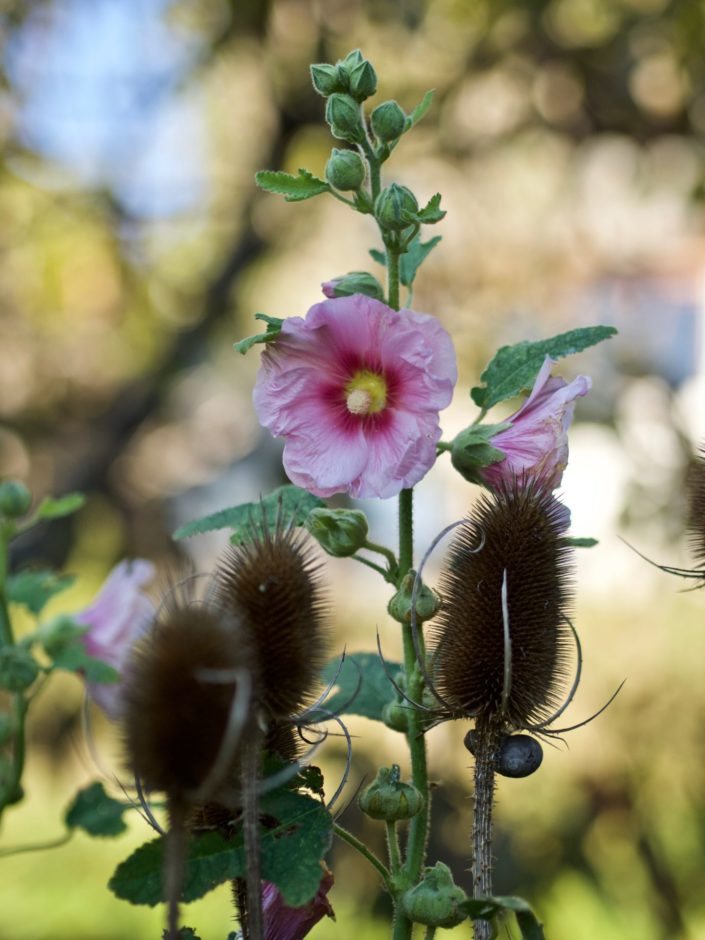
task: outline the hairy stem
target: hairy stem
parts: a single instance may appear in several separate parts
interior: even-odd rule
[[[0,523],[0,645],[14,645],[14,639],[13,632],[8,610],[6,585],[8,569],[8,535],[2,523]]]
[[[245,934],[249,940],[263,940],[263,923],[261,877],[261,854],[258,785],[263,733],[255,719],[243,735],[243,748],[241,770],[241,781],[243,812],[243,829],[246,866],[247,930]]]
[[[382,877],[386,887],[389,888],[390,884],[390,872],[375,854],[363,843],[352,834],[337,824],[334,824],[333,830],[336,835],[351,846],[370,862]]]
[[[400,849],[396,825],[394,822],[387,821],[386,824],[386,831],[388,851],[391,871],[393,874],[398,872],[401,868],[401,860]]]
[[[473,866],[473,898],[492,896],[492,820],[495,779],[495,763],[500,731],[500,725],[495,716],[479,716],[475,727],[476,745],[474,776]],[[493,928],[489,921],[474,921],[474,932],[475,940],[490,940]]]

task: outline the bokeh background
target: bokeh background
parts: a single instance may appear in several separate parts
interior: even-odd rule
[[[170,534],[185,520],[254,498],[283,481],[279,445],[259,429],[249,400],[259,351],[240,358],[231,343],[256,330],[252,314],[301,315],[320,298],[320,281],[371,264],[366,251],[377,244],[372,223],[325,196],[296,206],[254,189],[257,168],[322,171],[332,144],[307,73],[311,61],[334,61],[359,45],[378,70],[381,94],[410,110],[428,88],[436,88],[433,108],[387,163],[387,173],[425,198],[440,190],[449,215],[432,233],[444,236],[416,282],[415,308],[436,314],[456,339],[461,379],[443,425],[448,438],[475,417],[467,392],[497,346],[600,322],[617,326],[619,337],[560,366],[561,375],[591,374],[594,391],[579,402],[563,490],[577,535],[598,537],[600,545],[580,554],[576,621],[585,651],[584,681],[569,715],[579,722],[628,680],[608,712],[549,752],[538,775],[499,783],[496,890],[530,898],[553,940],[697,940],[705,937],[705,647],[703,598],[640,559],[624,541],[669,564],[690,564],[684,532],[684,479],[690,453],[705,433],[705,162],[705,7],[690,0],[36,0],[0,4],[0,476],[22,477],[38,496],[83,489],[89,500],[80,515],[38,529],[14,546],[13,565],[50,564],[80,576],[56,608],[77,610],[89,602],[112,565],[125,555],[153,558],[163,571],[190,559],[206,571],[227,539],[222,532],[174,545]],[[123,905],[104,887],[113,866],[150,834],[136,818],[128,837],[98,843],[79,836],[61,849],[0,858],[0,940],[158,937],[163,915]],[[80,784],[121,772],[119,741],[95,715],[92,750],[81,737],[79,681],[67,675],[38,703],[31,726],[26,801],[3,819],[2,847],[53,839],[61,832],[60,815]],[[437,813],[429,858],[450,861],[458,881],[467,884],[471,773],[461,723],[439,727],[429,736]],[[334,562],[328,575],[338,608],[336,645],[372,650],[377,626],[390,659],[398,650],[396,630],[385,614],[386,587],[364,567]],[[331,857],[338,923],[322,922],[311,938],[384,938],[388,908],[373,873],[343,845]],[[416,546],[420,554],[443,526],[464,514],[474,494],[443,460],[418,488]],[[359,719],[348,798],[380,761],[405,760],[400,736]],[[224,937],[234,924],[225,887],[184,915],[204,937]],[[395,504],[364,502],[377,541],[394,542]],[[353,802],[341,821],[383,849],[378,826],[363,823]],[[331,741],[322,759],[333,780],[343,770],[343,750]]]

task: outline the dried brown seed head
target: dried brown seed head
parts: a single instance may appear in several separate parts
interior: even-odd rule
[[[568,673],[572,635],[565,621],[570,608],[572,583],[572,550],[563,538],[566,510],[550,493],[534,485],[515,486],[483,496],[452,542],[440,585],[444,607],[430,630],[436,644],[434,671],[438,693],[456,711],[467,715],[502,716],[508,726],[520,728],[546,717],[555,707]]]
[[[304,707],[314,690],[326,658],[326,621],[327,606],[321,590],[317,565],[300,532],[278,528],[275,532],[260,532],[255,539],[230,550],[222,562],[216,574],[218,602],[240,621],[253,650],[257,669],[257,700],[272,719],[282,718],[293,715]]]

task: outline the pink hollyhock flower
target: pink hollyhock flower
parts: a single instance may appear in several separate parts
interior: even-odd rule
[[[313,306],[305,317],[285,319],[280,336],[264,351],[253,398],[260,422],[275,435],[285,438],[283,464],[292,482],[322,497],[345,491],[355,497],[389,497],[417,483],[433,465],[436,453],[435,446],[440,437],[439,410],[449,405],[457,375],[454,349],[449,336],[434,317],[409,310],[395,311],[378,301],[363,294],[326,300]]]
[[[269,882],[264,882],[262,896],[265,940],[302,940],[317,923],[326,915],[335,919],[332,907],[327,897],[328,892],[333,884],[333,874],[327,870],[322,879],[315,897],[307,904],[298,908],[292,908],[285,906],[283,899],[277,887]]]
[[[559,377],[550,375],[553,361],[547,356],[529,396],[519,410],[507,420],[512,426],[489,439],[489,444],[506,454],[503,459],[482,469],[481,474],[487,485],[497,488],[515,478],[538,479],[551,491],[559,486],[568,460],[568,430],[572,420],[576,399],[587,394],[592,384],[588,376],[579,376],[570,383]]]
[[[151,562],[139,559],[122,561],[112,571],[92,604],[73,618],[79,623],[88,626],[88,631],[80,637],[88,654],[107,663],[122,674],[126,660],[133,646],[146,629],[154,613],[154,604],[141,590],[154,577],[154,567]],[[120,681],[106,684],[86,683],[89,694],[113,721],[120,717],[122,688]]]

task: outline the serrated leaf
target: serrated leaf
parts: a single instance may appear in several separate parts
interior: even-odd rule
[[[306,169],[299,169],[297,176],[281,171],[258,171],[255,176],[257,185],[263,190],[285,196],[285,200],[290,202],[305,200],[326,192],[331,191],[328,183],[316,177]]]
[[[11,603],[22,605],[32,613],[38,615],[51,597],[69,588],[75,582],[75,577],[71,575],[61,575],[49,570],[24,570],[8,577],[7,582],[7,598]]]
[[[49,520],[64,517],[73,514],[85,505],[85,497],[82,493],[74,492],[59,498],[46,497],[40,504],[35,514],[35,519]]]
[[[251,537],[253,530],[258,530],[264,519],[272,532],[279,516],[284,525],[291,524],[298,526],[302,525],[311,510],[326,505],[321,499],[294,485],[286,485],[277,489],[259,502],[253,502],[230,507],[184,525],[173,534],[176,540],[207,532],[227,528],[234,530],[231,539],[236,545]]]
[[[440,209],[441,193],[436,193],[423,208],[418,211],[417,216],[418,221],[427,224],[433,224],[443,219],[447,213]]]
[[[491,920],[500,913],[504,911],[511,911],[515,914],[523,940],[546,940],[543,928],[529,904],[521,898],[510,896],[494,896],[485,898],[469,899],[459,904],[459,908],[473,919]]]
[[[378,655],[364,652],[356,652],[346,656],[332,692],[318,711],[318,720],[324,721],[326,717],[325,712],[334,713],[360,715],[373,720],[381,721],[383,708],[396,697],[396,693],[386,674]],[[340,659],[334,659],[323,668],[321,681],[326,684],[332,681],[340,666]],[[387,669],[394,675],[402,668],[396,663],[387,663]],[[359,691],[355,692],[360,682]]]
[[[280,318],[271,317],[261,313],[255,313],[255,319],[265,321],[267,325],[266,332],[253,335],[235,343],[233,347],[236,351],[243,355],[251,348],[255,345],[261,343],[268,343],[274,340],[279,336],[284,320]]]
[[[277,790],[261,799],[261,814],[276,820],[276,824],[261,831],[262,878],[276,884],[288,906],[301,906],[315,896],[321,877],[320,861],[330,846],[332,835],[332,818],[321,802],[308,796],[286,790]],[[185,865],[182,898],[186,902],[195,901],[223,882],[246,874],[246,861],[241,835],[228,841],[213,831],[191,840],[188,860]],[[109,883],[110,888],[116,896],[135,904],[154,906],[162,901],[163,838],[145,844],[119,865]]]
[[[128,829],[123,817],[127,807],[107,795],[101,783],[96,782],[78,792],[65,814],[65,823],[69,829],[80,828],[92,836],[103,837],[109,837],[118,835]]]
[[[88,682],[104,684],[112,684],[118,681],[120,677],[118,671],[110,665],[88,654],[83,644],[79,639],[57,651],[53,658],[53,664],[54,668],[76,673],[80,672]]]
[[[580,548],[590,548],[595,546],[599,543],[597,539],[590,537],[565,537],[564,541],[573,547]]]
[[[436,236],[426,242],[421,242],[418,236],[416,236],[405,253],[400,258],[400,281],[403,286],[410,287],[413,283],[417,272],[419,268],[428,255],[441,240],[441,236]]]
[[[407,117],[405,131],[409,130],[419,122],[428,110],[431,105],[435,89],[427,91],[420,103],[416,105],[412,111]]]
[[[485,410],[531,387],[547,355],[554,360],[579,352],[616,334],[617,329],[607,326],[597,326],[576,329],[544,340],[533,342],[525,341],[514,345],[501,347],[481,375],[482,386],[473,387],[470,395],[477,406]]]

